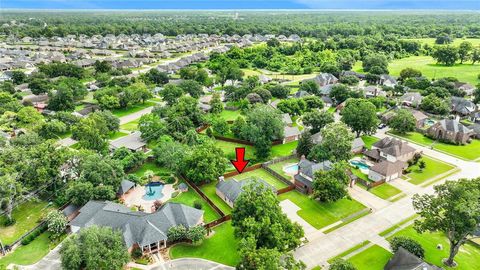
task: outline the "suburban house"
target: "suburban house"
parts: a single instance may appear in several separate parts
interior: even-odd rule
[[[390,87],[393,87],[397,85],[397,80],[395,78],[390,75],[386,74],[382,74],[381,76],[380,74],[379,84],[382,85]]]
[[[369,168],[368,178],[373,181],[376,182],[384,180],[387,181],[393,180],[397,178],[401,177],[403,170],[408,167],[407,163],[399,160],[392,162],[386,160],[382,160]]]
[[[313,191],[312,186],[315,172],[322,170],[328,170],[332,169],[333,165],[330,161],[327,160],[319,163],[316,163],[312,161],[307,160],[303,155],[298,165],[298,172],[294,176],[294,183],[297,188],[306,194],[311,194]]]
[[[78,231],[82,228],[93,226],[103,226],[112,228],[120,231],[127,247],[130,253],[136,247],[140,248],[145,253],[150,253],[157,252],[166,247],[168,239],[167,235],[170,228],[175,226],[182,225],[188,229],[202,224],[204,211],[178,203],[166,203],[160,209],[153,213],[147,213],[134,211],[124,205],[106,201],[94,201],[90,201],[79,210],[79,214],[70,222],[71,231],[74,233]]]
[[[401,98],[400,96],[400,100],[401,104],[406,106],[413,107],[418,107],[423,99],[423,97],[420,93],[416,92],[406,92]]]
[[[384,270],[440,270],[443,269],[436,266],[431,265],[425,262],[421,259],[416,256],[403,248],[404,247],[399,247],[393,256],[384,267]]]
[[[132,151],[141,151],[145,152],[147,151],[146,144],[141,137],[141,132],[137,131],[132,133],[128,135],[112,141],[110,143],[110,148],[114,150],[122,147],[126,147],[128,149]]]
[[[287,126],[292,126],[293,122],[289,114],[288,113],[284,113],[280,116],[282,117],[282,122]]]
[[[421,128],[425,126],[426,121],[430,118],[422,112],[421,111],[412,109],[411,111],[413,116],[414,116],[416,122],[416,126],[417,128]]]
[[[473,131],[465,126],[457,120],[448,119],[444,119],[432,125],[428,130],[426,134],[430,137],[437,140],[450,142],[457,144],[465,144],[469,141],[473,134]]]
[[[472,95],[476,87],[468,83],[460,82],[456,82],[455,85],[456,88],[460,90],[465,92],[465,94],[469,96]]]
[[[133,182],[125,179],[121,181],[120,186],[117,192],[117,195],[121,200],[125,194],[126,194],[132,189],[136,187],[136,184]]]
[[[460,116],[466,116],[470,115],[476,111],[477,109],[476,105],[471,101],[460,97],[452,97],[451,100],[452,108],[452,112]]]
[[[227,181],[225,181],[222,176],[216,186],[216,194],[232,208],[234,207],[235,202],[242,192],[244,187],[256,179],[250,178],[239,181],[233,178]],[[263,180],[261,179],[256,180],[267,187],[272,188],[273,191],[276,192],[276,189]]]
[[[307,79],[302,82],[314,80],[320,87],[331,84],[334,84],[338,82],[338,78],[337,78],[333,75],[329,73],[321,73],[312,79]]]
[[[351,150],[353,154],[357,154],[362,153],[365,147],[365,144],[361,137],[357,138],[356,138],[352,141],[352,145]],[[314,144],[318,144],[322,142],[323,139],[321,135],[321,132],[318,132],[312,135],[312,141]]]
[[[298,127],[285,126],[284,129],[284,137],[282,143],[284,144],[289,142],[296,141],[300,138],[301,133]]]

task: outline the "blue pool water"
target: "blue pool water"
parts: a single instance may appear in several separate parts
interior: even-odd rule
[[[141,197],[145,200],[155,200],[160,199],[164,196],[162,192],[163,188],[164,185],[162,183],[158,182],[154,182],[147,184],[145,187],[145,194]]]
[[[291,164],[293,165],[285,166],[283,170],[287,173],[293,175],[297,174],[298,170],[298,164]]]
[[[352,160],[351,159],[350,164],[353,166],[357,167],[361,169],[368,169],[371,167],[366,164],[360,161],[356,160]]]

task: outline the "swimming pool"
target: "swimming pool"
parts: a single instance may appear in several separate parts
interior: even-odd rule
[[[145,200],[156,200],[161,199],[164,195],[162,192],[164,186],[162,183],[158,182],[154,182],[147,184],[145,187],[145,194],[141,197]]]
[[[285,166],[283,169],[287,174],[294,175],[298,173],[298,164],[293,164],[291,165]]]
[[[363,170],[367,170],[371,167],[369,165],[365,164],[365,163],[358,160],[350,160],[350,164],[355,167],[357,167],[362,170],[363,168]]]

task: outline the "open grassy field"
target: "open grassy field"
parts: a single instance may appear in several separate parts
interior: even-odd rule
[[[469,270],[480,269],[480,248],[473,245],[467,242],[466,244],[461,247],[455,259],[458,265],[456,268],[450,268],[443,265],[442,259],[447,258],[449,253],[449,248],[448,239],[441,233],[421,233],[416,232],[413,226],[409,226],[390,237],[399,236],[404,236],[412,238],[421,244],[425,251],[425,261],[432,264],[442,267],[446,269]],[[439,244],[443,245],[443,249],[439,250],[435,247]]]
[[[234,236],[234,230],[230,222],[227,222],[214,228],[214,235],[206,239],[201,243],[197,245],[182,244],[178,244],[170,248],[170,255],[172,259],[182,258],[186,257],[201,258],[221,263],[227,265],[234,266],[241,260],[237,250],[239,242]]]
[[[384,269],[384,267],[393,255],[388,251],[378,245],[374,245],[370,247],[353,256],[348,259],[358,270],[379,270]]]
[[[287,187],[287,185],[279,180],[277,179],[265,170],[263,169],[258,169],[249,172],[245,172],[241,174],[235,176],[227,179],[231,179],[233,178],[239,181],[244,180],[250,178],[258,179],[262,179],[263,180],[277,189],[279,189]]]
[[[392,132],[390,134],[394,135],[418,144],[429,147],[433,145],[433,149],[467,160],[474,160],[480,158],[480,140],[474,140],[470,143],[465,145],[457,145],[444,143],[440,142],[436,142],[433,140],[417,132],[411,132],[405,135]]]
[[[180,193],[177,197],[170,199],[169,202],[173,202],[180,203],[193,207],[195,202],[200,202],[202,206],[202,208],[201,208],[204,212],[204,221],[207,223],[215,220],[221,217],[220,216],[202,197],[200,197],[190,186],[188,190],[189,191]]]
[[[148,101],[144,103],[138,103],[140,104],[133,105],[127,108],[121,109],[116,109],[112,110],[112,112],[115,116],[120,117],[121,117],[137,112],[149,107],[156,105],[157,103],[149,101]]]
[[[292,179],[293,177],[293,176],[286,173],[283,169],[284,166],[291,164],[295,164],[299,162],[299,159],[297,158],[293,158],[280,162],[270,165],[269,168],[273,170],[283,176],[288,179]]]
[[[302,209],[296,213],[311,225],[317,229],[322,228],[338,221],[365,208],[365,206],[354,200],[342,199],[333,203],[320,203],[295,190],[279,195],[279,200],[284,200],[288,199]]]
[[[27,232],[35,227],[40,222],[42,217],[50,211],[55,209],[55,207],[47,202],[43,201],[32,200],[23,203],[19,205],[13,210],[12,217],[16,220],[16,224],[6,227],[3,225],[6,219],[7,218],[3,215],[0,216],[0,238],[3,244],[7,245],[11,244],[21,236]]]
[[[423,171],[419,169],[418,164],[410,167],[411,172],[405,176],[410,178],[410,182],[416,185],[419,185],[432,178],[447,172],[455,168],[454,166],[438,160],[427,156],[423,155],[421,159],[425,162],[426,166]]]
[[[468,41],[471,42],[474,47],[476,46],[480,46],[480,38],[455,38],[451,44],[449,45],[458,46],[464,41]],[[420,38],[418,39],[404,39],[407,40],[412,40],[419,41],[423,46],[423,44],[427,44],[432,46],[436,45],[435,42],[436,39],[434,38]]]
[[[436,79],[444,77],[455,77],[464,82],[468,82],[474,85],[480,83],[480,81],[477,77],[480,72],[480,63],[473,65],[471,63],[461,64],[458,63],[453,66],[446,66],[438,64],[436,62],[431,56],[412,56],[401,59],[396,59],[390,62],[388,68],[391,75],[396,76],[400,75],[401,70],[408,67],[416,69],[422,72],[422,75],[430,79]],[[357,62],[353,68],[354,71],[363,72],[362,67],[360,62]]]

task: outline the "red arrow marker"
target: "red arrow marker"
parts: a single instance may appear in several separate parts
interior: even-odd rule
[[[236,154],[236,160],[231,160],[231,162],[238,172],[241,173],[245,168],[249,162],[249,160],[244,160],[245,154],[245,148],[235,148]]]

